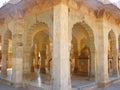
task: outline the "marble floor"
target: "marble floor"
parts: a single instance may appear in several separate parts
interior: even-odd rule
[[[41,87],[50,90],[48,89],[52,88],[52,81],[51,83],[52,79],[51,81],[51,76],[44,74],[39,74],[31,73],[32,75],[32,77],[30,81],[29,82],[30,85],[38,87]],[[77,75],[73,75],[72,77],[71,75],[71,80],[72,88],[75,89],[85,87],[89,85],[95,84],[94,79],[89,80],[88,77],[82,77]]]
[[[96,84],[94,78],[89,79],[88,77],[81,76],[74,74],[71,78],[72,89],[73,88],[75,90],[83,88],[92,86]]]
[[[17,88],[4,84],[0,82],[0,90],[30,90],[26,88]]]
[[[88,89],[86,90],[120,90],[120,81],[115,83],[114,83],[104,88],[100,88]]]
[[[26,84],[30,86],[35,86],[33,87],[42,88],[48,90],[50,90],[52,87],[51,76],[46,74],[43,74],[39,72],[34,72],[29,75],[30,77],[28,78],[31,78],[26,81],[24,81],[25,83]],[[73,90],[81,90],[79,89],[91,86],[95,86],[95,84],[96,84],[94,79],[92,78],[91,77],[90,81],[88,77],[83,77],[79,75],[75,74],[74,73],[71,77],[71,83]],[[2,76],[0,71],[0,78],[6,80],[10,82],[12,82],[11,78],[12,74],[12,69],[7,69],[7,77]],[[110,79],[111,81],[116,79],[117,78],[110,75],[109,77],[109,81]],[[0,88],[0,90],[6,90],[8,89],[1,89],[2,88],[4,88],[5,85],[4,84],[0,84],[4,86],[0,87]],[[108,90],[107,88],[105,89],[93,89],[96,90]],[[120,83],[119,84],[113,85],[113,87],[111,88],[115,88],[114,86],[118,85],[117,86],[117,88]],[[10,90],[16,90],[15,88],[11,87],[12,89]],[[19,90],[28,90],[26,89],[16,89]],[[6,88],[10,87],[11,86],[7,86]],[[112,90],[113,90],[113,89],[109,89]]]
[[[51,88],[52,88],[51,76],[50,75],[42,74],[38,73],[40,72],[33,72],[35,73],[30,73],[32,74],[28,76],[31,76],[29,80],[25,81],[24,82],[28,85],[34,86],[35,87],[39,87],[49,90]],[[88,77],[82,77],[78,75],[75,74],[71,76],[71,80],[72,88],[75,89],[84,87],[95,84],[94,79],[90,79],[89,81]],[[0,78],[10,81],[11,81],[12,69],[8,69],[7,72],[7,77],[3,77],[0,73]]]
[[[89,89],[85,89],[88,90],[120,90],[120,82],[116,82],[118,83],[115,83],[107,87],[103,88],[99,88]],[[0,90],[31,90],[33,89],[21,88],[17,88],[4,84],[0,82]],[[79,88],[78,90],[80,90]]]

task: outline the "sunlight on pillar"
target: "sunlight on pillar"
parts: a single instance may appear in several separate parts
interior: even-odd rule
[[[38,86],[40,87],[42,85],[41,82],[40,70],[37,70],[35,71],[37,75],[37,80],[36,81]]]
[[[41,86],[41,78],[39,74],[38,81],[38,86]]]

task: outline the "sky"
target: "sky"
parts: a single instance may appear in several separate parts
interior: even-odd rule
[[[109,0],[113,3],[120,1],[120,0]]]
[[[0,7],[2,7],[4,3],[10,1],[8,0],[0,0]]]
[[[4,3],[10,1],[8,0],[0,0],[0,7],[2,7]],[[113,3],[120,1],[120,0],[109,0]]]

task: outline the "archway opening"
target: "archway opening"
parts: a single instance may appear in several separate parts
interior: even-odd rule
[[[83,86],[87,84],[89,84],[95,82],[95,52],[94,41],[94,37],[92,32],[89,26],[87,25],[83,22],[84,23],[78,23],[73,26],[72,33],[72,40],[71,44],[70,57],[70,66],[71,74],[72,88],[78,88]]]
[[[11,80],[12,70],[12,35],[10,35],[10,38],[8,40],[8,47],[7,60],[6,64],[7,62],[7,72],[8,78],[9,76]]]
[[[118,65],[119,75],[120,73],[120,36],[119,34],[118,41]]]
[[[29,66],[31,76],[29,80],[30,80],[30,84],[31,84],[35,86],[40,87],[49,88],[49,87],[51,84],[51,59],[52,61],[50,43],[49,29],[46,24],[42,23],[38,24],[34,29],[34,30],[29,31],[28,34],[27,39],[28,37],[29,41],[27,41],[27,45],[29,48],[30,58],[28,58],[29,60],[30,68]]]
[[[117,51],[116,44],[115,35],[113,31],[110,31],[108,35],[108,70],[109,78],[116,77],[117,73],[117,67],[119,67],[115,65],[118,65],[115,63],[118,62],[118,58],[117,56],[116,58]],[[117,60],[117,61],[116,61],[116,60]]]
[[[1,48],[2,52],[1,55],[2,53],[1,67],[1,71],[2,75],[7,77],[8,80],[11,80],[12,72],[12,32],[8,30],[8,31],[5,32],[4,37],[2,37],[2,50]]]
[[[50,83],[50,78],[51,80],[50,74],[51,70],[50,72],[51,68],[51,62],[52,58],[51,60],[50,48],[50,44],[49,35],[48,35],[44,32],[39,32],[41,33],[37,33],[34,37],[33,44],[34,42],[32,52],[33,54],[32,61],[31,65],[32,63],[32,67],[31,72],[35,75],[34,78],[32,78],[33,81],[37,80],[37,83],[40,87],[42,84],[46,84],[46,85]]]
[[[2,64],[1,66],[2,62],[2,44],[1,35],[0,38],[0,70],[1,72],[1,68]]]

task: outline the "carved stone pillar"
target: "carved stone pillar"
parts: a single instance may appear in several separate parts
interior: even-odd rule
[[[39,72],[45,73],[45,66],[46,54],[45,47],[40,51],[41,53],[41,71]],[[45,46],[46,46],[46,44],[42,44]]]
[[[54,11],[53,32],[53,52],[52,67],[52,72],[53,76],[52,74],[53,82],[53,89],[51,90],[70,90],[71,88],[69,77],[70,77],[70,68],[69,53],[69,47],[68,32],[68,8],[67,6],[63,4],[59,4],[59,5],[54,6]]]
[[[119,51],[118,46],[118,37],[116,36],[115,40],[115,44],[113,45],[115,45],[113,49],[113,58],[114,62],[113,69],[113,74],[118,77],[119,77],[118,62],[118,51],[119,53],[118,49]]]
[[[12,79],[13,83],[17,85],[21,85],[23,81],[23,37],[24,23],[24,19],[16,19],[15,24],[16,22],[15,30],[12,35],[13,50],[11,51],[13,51],[12,64]]]
[[[25,81],[30,80],[31,67],[32,63],[32,59],[30,51],[28,50],[29,51],[24,51],[24,60],[23,71],[24,79]]]
[[[95,73],[96,65],[96,59],[95,52],[96,54],[95,50],[90,50],[90,55],[91,53],[90,58],[90,78],[93,77],[95,77]]]
[[[98,87],[104,87],[108,82],[108,36],[106,35],[107,31],[103,26],[103,23],[101,19],[97,24],[98,28],[98,32],[95,37],[96,52],[97,57],[96,64],[96,82],[98,83]]]
[[[22,37],[22,35],[20,34],[16,34],[14,35],[13,36],[13,53],[12,66],[12,81],[16,84],[21,84],[23,80],[23,45],[21,41]]]
[[[7,76],[7,53],[8,45],[8,41],[7,43],[8,39],[7,41],[6,38],[2,36],[2,61],[1,66],[2,64],[1,68],[1,72],[3,76]]]

